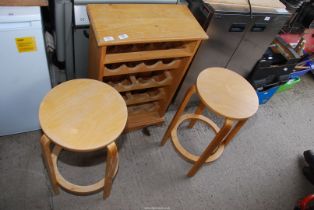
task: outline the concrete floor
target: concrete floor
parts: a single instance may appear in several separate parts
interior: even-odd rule
[[[53,196],[48,178],[42,162],[39,141],[41,131],[30,132],[11,136],[0,137],[0,210],[60,209],[64,210],[71,209],[81,210],[94,209],[130,210],[145,209],[225,209],[284,210],[293,209],[295,202],[300,198],[314,191],[313,186],[303,177],[301,169],[304,164],[302,157],[303,151],[314,147],[314,90],[314,80],[310,77],[304,77],[302,82],[293,90],[276,95],[268,104],[261,106],[258,112],[245,126],[225,151],[222,157],[213,164],[204,166],[194,178],[187,178],[185,175],[192,165],[180,158],[174,150],[170,142],[163,147],[157,146],[174,112],[168,112],[165,125],[158,127],[150,127],[151,137],[144,136],[141,131],[134,132],[121,136],[119,143],[120,167],[114,183],[111,196],[104,201],[101,193],[88,196],[75,196],[63,191],[57,196]],[[60,156],[59,167],[63,175],[68,179],[79,184],[88,184],[96,181],[104,175],[104,152],[85,154],[81,156],[68,152],[63,152]],[[188,130],[181,126],[180,131],[181,142],[192,151],[199,154],[212,136],[212,132],[201,124],[197,124],[194,130]]]

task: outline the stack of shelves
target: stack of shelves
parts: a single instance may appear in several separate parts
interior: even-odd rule
[[[186,7],[182,5],[88,5],[88,12],[91,23],[89,50],[89,77],[95,79],[102,81],[114,87],[124,98],[128,107],[129,114],[127,126],[127,130],[131,130],[141,128],[149,125],[162,123],[164,119],[164,115],[181,81],[184,76],[195,53],[202,39],[208,38],[206,34],[202,29]],[[190,24],[188,27],[176,25],[181,24],[185,21]],[[118,13],[123,20],[119,23]]]

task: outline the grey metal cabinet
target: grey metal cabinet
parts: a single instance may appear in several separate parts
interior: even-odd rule
[[[250,73],[256,63],[261,57],[286,21],[290,18],[290,14],[284,9],[268,11],[263,13],[259,8],[258,12],[253,10],[251,15],[249,8],[245,7],[241,8],[228,7],[228,5],[213,5],[205,4],[199,4],[199,7],[204,7],[209,14],[204,15],[211,19],[200,23],[207,32],[209,39],[202,43],[178,92],[174,102],[176,105],[180,104],[188,88],[196,82],[196,78],[203,69],[210,67],[224,67],[234,71],[245,77]],[[204,14],[204,10],[190,5],[192,9],[192,13],[197,17]],[[205,22],[209,22],[208,27],[206,26]],[[200,20],[205,20],[205,18],[197,18]],[[197,101],[193,97],[191,101]]]

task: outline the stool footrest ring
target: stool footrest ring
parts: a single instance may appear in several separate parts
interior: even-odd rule
[[[61,174],[58,169],[57,164],[57,160],[59,155],[62,150],[61,146],[55,145],[51,154],[54,170],[56,175],[56,179],[59,186],[68,191],[75,194],[80,195],[87,195],[103,190],[105,178],[104,178],[97,182],[93,184],[84,186],[74,184],[66,180]],[[114,176],[116,176],[118,169],[119,164],[117,164],[117,166],[115,170]]]
[[[206,117],[202,115],[190,114],[183,114],[179,119],[171,132],[171,137],[173,145],[176,151],[183,157],[188,161],[193,163],[197,161],[198,160],[200,156],[195,155],[186,150],[181,144],[178,137],[177,132],[177,130],[180,124],[184,121],[189,119],[193,119],[200,120],[208,125],[214,132],[216,134],[218,133],[220,129],[213,121]],[[222,143],[211,156],[210,155],[206,161],[206,163],[208,163],[213,162],[221,156],[224,150],[224,146]]]

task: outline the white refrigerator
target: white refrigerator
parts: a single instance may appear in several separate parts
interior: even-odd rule
[[[0,136],[36,130],[40,129],[38,115],[39,104],[43,98],[51,88],[51,83],[50,79],[43,35],[42,22],[41,15],[39,7],[0,7]]]

